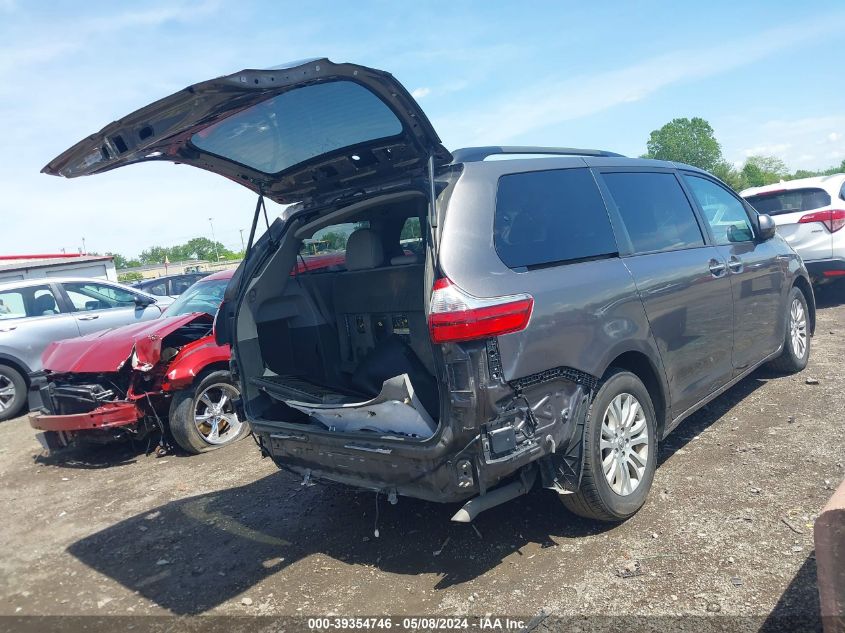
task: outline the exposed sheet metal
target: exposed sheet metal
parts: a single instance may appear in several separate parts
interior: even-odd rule
[[[408,375],[404,374],[385,381],[378,396],[369,401],[339,405],[317,405],[289,400],[285,400],[286,404],[312,417],[331,430],[341,432],[370,431],[389,434],[399,434],[422,439],[432,437],[438,425],[431,419],[416,396]]]

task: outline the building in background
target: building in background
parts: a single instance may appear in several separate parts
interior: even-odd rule
[[[117,275],[112,256],[108,256],[59,253],[61,254],[0,255],[0,281],[4,281],[56,277],[87,277],[117,281]]]

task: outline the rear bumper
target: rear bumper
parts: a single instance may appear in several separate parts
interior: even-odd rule
[[[845,258],[833,258],[824,260],[806,261],[804,262],[808,272],[814,281],[829,280],[833,280],[839,278],[845,278]]]
[[[107,429],[125,426],[137,423],[144,416],[136,404],[131,402],[115,402],[113,403],[106,403],[90,412],[64,415],[50,415],[37,411],[32,411],[29,416],[30,424],[33,428],[45,431],[80,431],[96,429]]]

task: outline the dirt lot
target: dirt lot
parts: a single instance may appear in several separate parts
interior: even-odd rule
[[[842,412],[845,404],[845,377],[840,373],[845,352],[845,287],[821,294],[818,325],[809,368],[800,375],[779,378],[761,370],[682,425],[661,447],[660,464],[648,504],[624,525],[598,525],[567,515],[552,492],[539,491],[481,515],[473,527],[448,522],[456,508],[406,499],[391,507],[382,496],[377,515],[375,495],[328,485],[305,486],[260,456],[249,438],[231,449],[195,457],[173,456],[158,458],[112,448],[75,453],[70,461],[45,460],[24,418],[0,424],[0,498],[4,514],[0,529],[0,615],[53,614],[231,614],[235,615],[518,614],[530,617],[542,609],[555,614],[721,614],[766,617],[796,614],[812,628],[818,624],[812,521],[845,473]]]

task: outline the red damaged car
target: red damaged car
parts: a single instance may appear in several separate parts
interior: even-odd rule
[[[170,305],[159,319],[100,332],[86,336],[52,343],[43,354],[43,370],[32,375],[30,394],[30,424],[40,430],[39,439],[48,450],[57,450],[81,442],[100,443],[122,440],[159,441],[159,447],[165,448],[171,439],[188,453],[199,453],[234,442],[248,434],[250,426],[236,414],[233,402],[241,393],[229,374],[230,347],[217,345],[212,335],[213,317],[221,303],[226,286],[234,271],[228,270],[213,274],[197,282]]]

